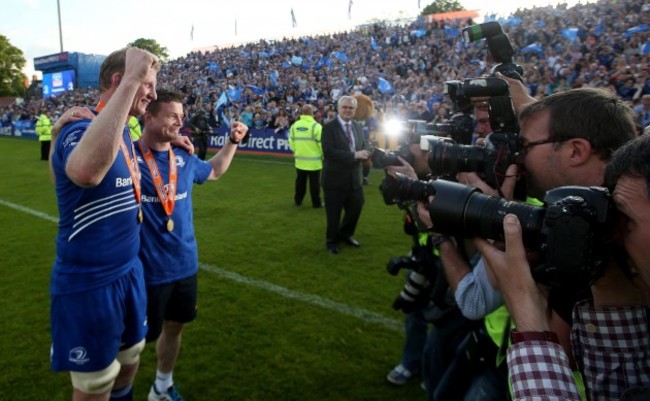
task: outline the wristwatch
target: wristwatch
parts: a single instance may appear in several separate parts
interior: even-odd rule
[[[543,331],[539,332],[533,331],[521,332],[514,329],[511,332],[511,343],[514,344],[519,342],[528,341],[546,341],[553,342],[559,344],[559,340],[557,334],[551,331]]]
[[[238,144],[241,142],[236,140],[235,140],[231,137],[233,136],[229,136],[229,138],[228,138],[230,142],[230,143],[234,144]]]

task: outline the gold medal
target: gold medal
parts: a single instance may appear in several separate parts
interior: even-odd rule
[[[172,232],[174,228],[174,223],[172,219],[170,218],[167,223],[166,227],[168,232]]]
[[[142,208],[139,208],[138,212],[138,216],[137,217],[138,223],[142,223],[143,221],[143,213]]]

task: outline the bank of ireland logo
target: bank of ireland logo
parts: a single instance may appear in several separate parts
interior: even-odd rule
[[[78,365],[82,365],[89,361],[91,359],[87,357],[87,352],[85,348],[83,347],[75,347],[69,351],[69,361]]]

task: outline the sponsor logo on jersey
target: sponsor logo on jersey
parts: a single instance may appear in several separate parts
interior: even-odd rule
[[[115,184],[116,188],[127,187],[132,186],[132,181],[131,177],[124,178],[118,177],[116,180]]]
[[[185,162],[182,156],[178,155],[175,155],[176,163],[178,167],[184,167],[185,163]]]

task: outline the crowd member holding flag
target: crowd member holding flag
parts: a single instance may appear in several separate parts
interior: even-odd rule
[[[233,122],[228,140],[222,149],[208,161],[203,161],[184,150],[171,145],[178,137],[184,120],[183,95],[171,91],[159,90],[157,100],[150,103],[144,115],[145,129],[142,137],[135,146],[142,178],[142,205],[146,218],[142,227],[142,243],[139,255],[144,267],[148,301],[147,314],[149,329],[146,338],[148,342],[156,341],[157,367],[156,377],[148,396],[148,401],[179,401],[183,399],[173,385],[173,371],[180,348],[182,331],[185,324],[193,320],[196,316],[198,257],[197,243],[194,235],[192,208],[192,187],[194,183],[201,184],[208,180],[217,180],[227,171],[238,145],[249,129],[240,122]]]

